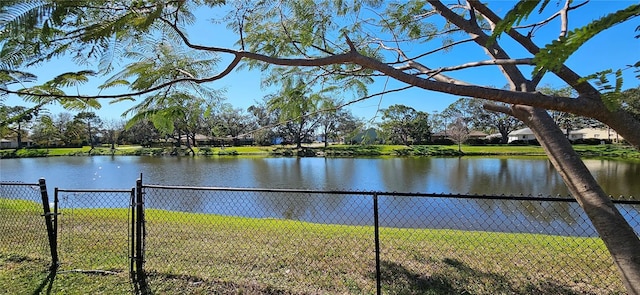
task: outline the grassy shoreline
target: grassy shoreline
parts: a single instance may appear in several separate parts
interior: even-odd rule
[[[375,271],[372,227],[318,224],[293,220],[249,218],[158,210],[147,210],[146,272],[148,286],[157,294],[375,294]],[[380,228],[382,285],[384,294],[620,294],[624,291],[601,239],[527,234],[433,229]],[[6,234],[17,233],[19,239],[0,237],[0,293],[31,294],[40,287],[51,288],[51,294],[125,294],[131,291],[128,275],[127,243],[128,213],[127,209],[76,209],[61,213],[59,247],[62,267],[49,286],[47,280],[48,259],[46,250],[24,253],[31,236],[40,244],[45,238],[29,225],[41,213],[38,204],[25,201],[0,199],[0,220],[13,220],[4,226]],[[74,271],[78,269],[89,270],[109,270],[109,274]]]
[[[327,147],[314,145],[316,146],[304,146],[301,150],[291,146],[260,146],[220,147],[211,147],[193,148],[197,156],[203,156],[214,157],[219,156],[286,157],[451,157],[468,156],[547,157],[540,146],[510,146],[506,145],[494,146],[462,146],[462,152],[458,151],[456,146],[429,145],[414,146],[394,145],[331,145]],[[22,149],[8,149],[0,150],[0,158],[18,158],[64,156],[79,156],[102,155],[127,156],[189,156],[189,150],[184,147],[180,148],[147,148],[139,146],[120,146],[113,150],[107,147],[98,147],[92,150],[87,146],[80,148]],[[640,161],[640,152],[632,147],[620,145],[574,145],[574,149],[584,158],[590,158]]]

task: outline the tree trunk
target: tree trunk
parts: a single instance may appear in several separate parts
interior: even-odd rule
[[[500,143],[503,144],[507,144],[508,142],[508,134],[509,134],[508,130],[501,128],[500,127],[499,132],[501,135]]]
[[[186,134],[185,132],[186,140],[186,145],[189,151],[193,158],[195,156],[195,152],[192,147],[191,143],[191,139],[188,131]],[[193,138],[195,141],[195,136]]]
[[[91,154],[94,149],[94,144],[91,130],[91,126],[90,122],[87,122],[88,129],[89,141],[90,146],[89,155],[91,155]]]
[[[604,192],[573,148],[561,130],[545,110],[526,106],[515,105],[512,109],[515,116],[529,126],[548,156],[552,164],[562,177],[570,192],[584,210],[609,251],[620,273],[624,284],[629,294],[640,294],[640,240],[632,228],[616,208],[608,195]]]
[[[17,135],[17,147],[18,149],[22,148],[22,139],[21,126],[20,122],[18,122]]]
[[[297,149],[301,149],[302,147],[302,142],[303,138],[302,131],[303,127],[303,123],[300,123],[297,131],[296,138],[296,147]]]

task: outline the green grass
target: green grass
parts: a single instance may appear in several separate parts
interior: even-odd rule
[[[621,159],[640,160],[640,151],[630,146],[603,145],[602,145],[579,145],[574,147],[575,150],[584,157],[594,158],[617,159]]]
[[[375,259],[372,226],[325,225],[291,220],[246,218],[156,210],[147,210],[146,264],[147,282],[154,294],[374,294],[375,290]],[[382,285],[384,294],[590,294],[622,294],[623,288],[601,240],[596,238],[577,238],[530,234],[516,234],[440,229],[410,229],[380,228]],[[0,199],[0,225],[5,233],[0,238],[0,294],[31,294],[40,288],[51,288],[51,294],[123,294],[131,291],[128,277],[129,213],[127,209],[88,209],[62,210],[59,222],[59,250],[61,262],[60,270],[50,284],[47,280],[49,260],[44,229],[37,226],[41,217],[38,205],[30,202]],[[107,270],[108,275],[86,270]]]
[[[544,157],[545,153],[540,146],[512,146],[506,145],[484,146],[476,146],[462,145],[462,152],[458,151],[457,146],[425,145],[408,146],[400,145],[330,145],[326,148],[321,145],[315,145],[298,150],[293,146],[244,146],[219,148],[221,147],[194,147],[197,156],[315,156],[338,157],[378,157],[401,156],[442,156],[446,157],[451,156],[539,156]],[[592,158],[640,160],[640,152],[632,147],[621,145],[574,145],[574,149],[584,158]],[[175,149],[171,147],[163,148],[145,148],[138,146],[118,146],[115,150],[102,146],[91,151],[91,155],[152,155],[157,156],[175,153],[179,155],[189,155],[189,150],[185,147]],[[0,158],[89,155],[90,148],[87,146],[80,148],[23,149],[19,150],[8,149],[0,150]]]
[[[473,146],[463,145],[462,150],[465,155],[521,155],[544,156],[545,154],[543,149],[539,146]]]

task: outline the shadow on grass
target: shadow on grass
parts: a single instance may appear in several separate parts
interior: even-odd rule
[[[285,295],[300,294],[300,293],[282,289],[267,285],[256,283],[250,283],[244,284],[227,281],[207,280],[194,276],[170,274],[164,273],[151,272],[138,276],[134,281],[134,291],[136,295],[167,294],[173,294],[177,293],[184,294],[254,294]]]
[[[429,275],[415,272],[395,262],[381,261],[381,281],[383,294],[510,294],[596,294],[590,293],[577,292],[555,282],[543,279],[536,281],[515,284],[507,277],[497,273],[485,272],[474,269],[462,262],[455,259],[446,258],[441,261],[442,267]]]
[[[50,266],[48,274],[31,294],[51,294],[53,285],[57,272],[57,266]],[[18,265],[27,265],[25,264],[36,265],[42,263],[47,263],[43,261],[45,260],[31,258],[27,256],[11,254],[4,257],[0,257],[0,258],[4,258],[4,262],[10,263],[14,263]],[[29,272],[20,272],[23,274]],[[38,273],[39,277],[42,273]]]
[[[51,294],[52,289],[53,285],[57,273],[57,269],[56,268],[52,268],[49,272],[48,276],[44,279],[38,287],[32,294]],[[46,291],[44,291],[44,290],[46,286]]]

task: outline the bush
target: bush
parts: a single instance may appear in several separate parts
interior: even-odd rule
[[[297,151],[297,156],[300,157],[315,157],[316,155],[315,151],[312,149],[307,148],[303,148],[298,150]]]
[[[0,159],[5,158],[16,158],[16,150],[12,149],[2,149],[4,150],[0,150]]]
[[[414,156],[461,156],[465,154],[456,149],[444,148],[437,146],[413,146],[410,153]]]
[[[219,156],[235,156],[239,154],[236,150],[231,149],[227,150],[226,149],[224,150],[220,150],[218,153]]]
[[[491,137],[490,139],[486,140],[488,145],[495,145],[502,144],[502,138],[500,137]]]
[[[484,139],[474,138],[472,139],[468,139],[465,143],[469,145],[480,146],[482,146],[487,145],[488,141]]]
[[[209,147],[201,147],[203,148],[199,148],[199,154],[203,155],[208,156],[214,155],[213,149]]]
[[[510,141],[509,145],[522,146],[530,145],[534,145],[538,146],[540,145],[538,141],[536,140],[515,140],[511,142]]]
[[[454,145],[455,143],[450,139],[444,138],[446,139],[436,139],[432,140],[431,144],[436,145]]]
[[[21,149],[8,149],[0,150],[0,158],[21,158],[40,157],[44,157],[48,156],[48,150],[28,148],[23,148]]]
[[[572,144],[576,144],[595,145],[599,145],[603,142],[606,144],[611,144],[612,142],[611,140],[607,139],[585,138],[587,139],[579,139],[572,141]]]

